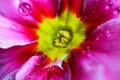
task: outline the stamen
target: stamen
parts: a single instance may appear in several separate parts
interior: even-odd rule
[[[54,44],[56,47],[60,47],[64,48],[71,42],[72,36],[70,31],[66,30],[61,30],[56,34],[56,38],[54,40]]]

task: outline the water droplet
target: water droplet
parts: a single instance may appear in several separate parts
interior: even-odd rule
[[[106,6],[105,9],[109,9],[109,6]]]
[[[113,2],[109,2],[107,5],[106,7],[105,5],[105,9],[108,9],[113,6]]]
[[[96,37],[96,41],[100,39],[99,37]]]
[[[120,7],[116,7],[118,8],[116,9],[119,14],[120,12]]]
[[[16,25],[12,25],[12,28],[15,29],[16,27]]]
[[[117,7],[113,13],[116,14],[120,13],[120,7]]]
[[[113,5],[113,2],[109,2],[108,5],[110,7],[114,6]]]
[[[90,59],[92,56],[92,54],[88,53],[87,55]]]
[[[106,31],[107,37],[110,37],[111,36],[110,31]]]
[[[107,34],[111,33],[109,32],[111,31],[106,31]]]
[[[110,34],[106,35],[109,37],[112,35]]]
[[[22,15],[26,15],[25,16],[30,14],[31,10],[31,7],[28,3],[24,2],[22,3],[20,3],[19,6],[19,11]]]

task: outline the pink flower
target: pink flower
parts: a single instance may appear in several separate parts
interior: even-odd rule
[[[120,0],[5,0],[1,0],[0,3],[0,80],[119,80],[120,78],[119,73],[120,75],[120,63],[119,65],[120,57],[120,37],[119,39],[120,31]]]

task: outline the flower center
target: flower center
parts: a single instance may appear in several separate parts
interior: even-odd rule
[[[67,60],[67,59],[70,55],[71,50],[74,48],[79,47],[81,42],[84,41],[85,37],[86,37],[85,34],[85,28],[83,24],[78,17],[75,17],[77,16],[70,12],[69,13],[69,17],[68,15],[68,11],[66,11],[60,15],[55,17],[56,18],[44,18],[44,19],[42,23],[38,24],[40,26],[38,30],[37,29],[37,34],[39,38],[38,41],[38,46],[37,51],[41,51],[49,57],[50,57],[50,59],[54,61],[55,60]]]
[[[56,34],[56,38],[54,40],[54,45],[57,47],[65,48],[71,41],[72,37],[72,35],[70,31],[66,30],[61,30]]]

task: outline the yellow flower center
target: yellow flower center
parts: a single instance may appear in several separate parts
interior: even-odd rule
[[[64,48],[70,43],[72,38],[72,33],[71,35],[70,31],[66,30],[61,30],[56,34],[56,38],[54,40],[54,44],[56,47],[60,47]]]
[[[38,51],[41,51],[54,61],[55,60],[57,60],[65,58],[64,60],[66,60],[65,56],[67,55],[67,58],[70,54],[70,51],[74,48],[78,47],[80,44],[85,38],[85,28],[83,24],[79,19],[79,18],[76,17],[76,15],[69,11],[69,15],[67,9],[65,12],[55,18],[51,19],[52,18],[44,18],[43,22],[39,24],[40,28],[38,29],[37,34],[39,36],[38,45],[39,43],[38,47]]]

